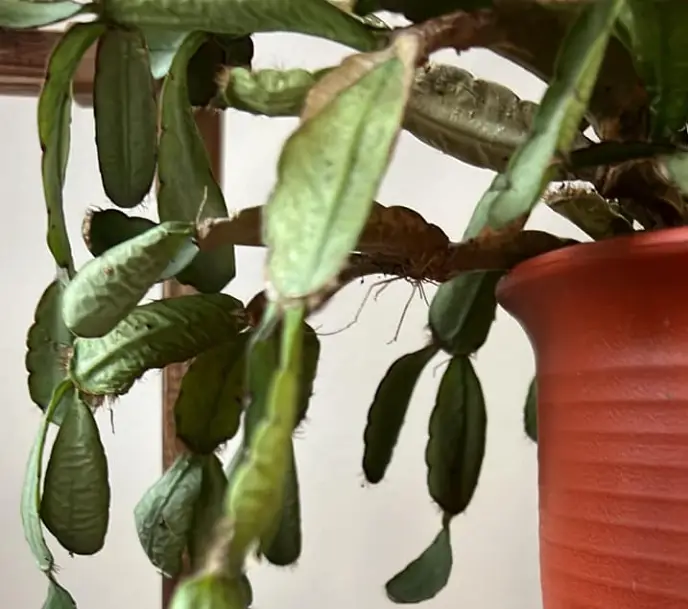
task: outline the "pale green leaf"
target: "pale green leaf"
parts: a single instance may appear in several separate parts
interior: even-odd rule
[[[76,603],[68,591],[57,582],[53,576],[49,576],[49,588],[47,598],[43,605],[43,609],[76,609]]]
[[[395,46],[375,54],[352,56],[327,75],[312,89],[303,114],[301,125],[285,144],[278,165],[278,180],[263,214],[264,241],[269,247],[267,266],[270,285],[277,299],[301,298],[319,292],[335,278],[356,244],[368,218],[373,201],[390,160],[401,124],[414,72],[417,47],[417,40],[401,37]]]
[[[59,0],[55,2],[23,0],[0,0],[0,28],[19,29],[25,29],[42,27],[54,24],[72,18],[85,11],[84,5],[70,0]]]

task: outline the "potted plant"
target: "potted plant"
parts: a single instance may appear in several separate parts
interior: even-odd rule
[[[318,336],[305,322],[351,280],[379,273],[440,284],[429,309],[427,345],[391,364],[373,398],[364,435],[363,471],[371,484],[385,476],[416,380],[436,352],[450,354],[430,419],[426,453],[428,492],[442,512],[440,531],[425,552],[385,585],[395,603],[418,603],[439,594],[451,575],[450,521],[466,509],[478,483],[485,446],[486,408],[471,357],[487,340],[498,301],[521,322],[534,344],[538,369],[525,405],[526,432],[539,443],[541,573],[545,607],[688,607],[686,431],[684,372],[686,335],[681,274],[688,255],[686,228],[688,64],[683,32],[688,23],[688,6],[681,0],[356,0],[332,2],[325,0],[105,0],[92,4],[6,0],[0,4],[0,28],[37,28],[79,16],[52,52],[37,110],[49,244],[58,272],[38,303],[26,343],[29,394],[45,414],[28,464],[21,506],[25,536],[48,583],[48,609],[76,606],[58,581],[44,528],[73,554],[95,554],[106,541],[110,500],[107,462],[92,413],[104,401],[126,393],[147,370],[190,360],[174,410],[178,436],[187,450],[141,498],[134,515],[139,538],[153,565],[170,577],[190,566],[172,601],[174,609],[248,607],[252,596],[244,560],[253,553],[277,565],[293,565],[300,552],[300,510],[292,434],[305,415],[319,356]],[[407,207],[385,207],[374,199],[402,129],[457,159],[498,172],[458,244]],[[267,203],[230,216],[193,121],[194,106],[301,118],[282,149],[276,182]],[[76,270],[64,224],[62,190],[68,159],[72,77],[85,51],[97,44],[94,107],[98,160],[105,192],[116,208],[88,213],[82,231],[94,259]],[[290,30],[351,46],[351,54],[339,65],[320,70],[251,70],[252,33]],[[549,84],[540,106],[520,100],[510,90],[431,59],[435,50],[485,47],[530,70]],[[266,246],[265,289],[247,304],[230,296],[236,245]],[[594,242],[581,244],[523,227],[537,203],[545,203],[586,232]],[[172,277],[198,292],[139,305],[151,285]],[[142,219],[135,211],[156,180],[159,224]],[[243,443],[225,471],[215,452],[238,433]],[[385,10],[405,15],[410,25],[391,28],[375,13]],[[50,425],[60,426],[44,470],[45,436]]]

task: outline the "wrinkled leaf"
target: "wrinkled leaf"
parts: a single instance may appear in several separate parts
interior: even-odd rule
[[[158,224],[146,218],[135,216],[130,216],[116,209],[106,209],[97,211],[90,210],[85,217],[82,228],[84,240],[91,254],[96,257],[115,246],[129,239],[135,238]],[[204,271],[196,262],[196,258],[199,248],[190,237],[180,248],[160,275],[158,282],[165,281],[173,277],[191,277],[191,282],[196,277],[201,277]]]
[[[567,154],[578,132],[578,127],[584,115],[607,44],[611,30],[623,5],[623,0],[609,0],[588,5],[582,8],[576,21],[562,43],[553,79],[534,118],[534,123],[528,138],[512,156],[505,173],[497,176],[476,207],[465,234],[469,238],[517,225],[520,229],[556,170],[551,164],[555,156]]]
[[[219,78],[219,96],[225,106],[246,112],[273,117],[285,116],[290,117],[299,115],[308,93],[321,77],[332,70],[328,69],[312,72],[299,68],[287,70],[268,69],[252,70],[241,67],[224,69]]]
[[[436,401],[429,422],[429,435],[425,455],[427,466],[427,484],[430,495],[446,514],[457,515],[465,511],[473,497],[478,483],[485,451],[487,416],[482,388],[470,359],[465,355],[452,359],[445,371],[438,390]]]
[[[174,30],[200,31],[241,37],[256,33],[279,32],[289,32],[329,39],[362,51],[371,51],[383,47],[387,39],[355,18],[341,11],[325,0],[301,0],[297,3],[286,4],[272,0],[204,0],[199,4],[178,0],[162,3],[156,0],[107,0],[106,16],[118,23],[135,27],[153,27]]]
[[[38,103],[38,128],[42,154],[42,179],[48,219],[48,228],[47,239],[49,248],[58,266],[68,271],[71,277],[74,273],[74,264],[64,217],[63,200],[63,190],[70,146],[70,131],[72,96],[71,82],[84,54],[105,30],[105,24],[95,23],[77,23],[70,26],[52,51],[47,67],[46,78]]]
[[[223,193],[213,174],[205,145],[194,119],[189,98],[187,78],[187,67],[190,59],[208,37],[205,33],[198,32],[189,35],[178,50],[164,83],[161,98],[161,131],[158,154],[158,176],[160,185],[157,200],[159,216],[162,221],[171,220],[194,221],[209,217],[224,217],[228,215]],[[181,283],[188,283],[201,292],[220,292],[235,275],[234,247],[230,244],[214,252],[200,252],[194,260],[195,272],[178,277]]]
[[[391,579],[385,586],[388,597],[395,603],[404,604],[419,603],[435,597],[446,585],[451,574],[453,563],[453,558],[449,526],[447,522],[432,543],[422,554]]]
[[[200,491],[195,504],[192,524],[190,530],[188,549],[192,569],[197,570],[202,567],[213,540],[217,525],[223,513],[224,500],[228,483],[227,477],[224,472],[222,464],[215,454],[205,456],[202,465],[202,479]]]
[[[391,460],[416,384],[424,368],[437,352],[437,346],[429,345],[417,351],[402,356],[392,364],[379,384],[369,411],[364,436],[363,470],[367,481],[373,483],[381,481]]]
[[[416,72],[402,127],[424,143],[466,163],[498,171],[504,170],[512,153],[525,140],[538,104],[521,100],[507,88],[499,84],[474,78],[471,74],[455,66],[447,64],[431,64]],[[331,68],[312,72],[301,69],[282,70],[266,69],[253,71],[243,68],[229,68],[220,75],[220,97],[224,106],[255,114],[269,116],[299,116],[308,92]],[[581,135],[576,142],[581,145],[585,142]]]
[[[107,460],[96,423],[90,410],[81,400],[75,399],[67,410],[53,445],[46,471],[40,515],[46,527],[64,548],[73,554],[84,555],[96,554],[103,547],[109,524],[110,491]]]
[[[618,202],[606,199],[593,190],[588,190],[572,187],[565,187],[557,191],[545,194],[544,201],[551,209],[569,220],[595,240],[603,239],[635,232],[632,221],[623,215]]]
[[[82,4],[68,0],[61,0],[50,2],[43,1],[39,2],[28,0],[0,0],[0,28],[21,29],[38,28],[54,24],[74,17],[85,10]]]
[[[534,115],[538,107],[535,103],[521,100],[509,89],[499,84],[477,79],[467,72],[453,65],[430,64],[417,73],[404,122],[404,128],[425,143],[466,163],[500,172],[504,170],[515,149],[525,141],[532,124]]]
[[[178,222],[165,222],[106,251],[102,255],[87,262],[65,288],[62,300],[62,313],[66,326],[77,336],[91,338],[102,336],[111,330],[130,313],[158,280],[185,242],[189,240],[193,232],[193,224]]]
[[[636,64],[651,97],[651,131],[655,138],[671,138],[679,130],[683,128],[688,120],[688,40],[685,35],[685,25],[688,20],[688,4],[682,0],[627,0],[620,16],[620,21],[626,30],[627,40],[636,58]]]
[[[243,328],[243,310],[240,302],[225,294],[204,294],[169,298],[137,307],[109,333],[102,337],[91,339],[79,338],[75,341],[73,355],[69,365],[69,374],[81,391],[93,395],[121,395],[127,392],[136,380],[149,369],[162,368],[172,363],[183,362],[234,337]]]
[[[379,53],[349,57],[311,89],[300,126],[284,145],[278,166],[278,180],[263,214],[264,239],[269,248],[267,266],[271,286],[279,297],[286,299],[304,297],[319,291],[335,278],[356,243],[369,215],[373,200],[390,160],[400,127],[414,71],[417,49],[416,38],[401,36],[393,47]]]
[[[463,273],[441,285],[432,301],[429,311],[429,323],[433,336],[433,340],[444,350],[453,355],[466,355],[477,351],[485,342],[496,314],[496,304],[495,288],[503,273],[501,271]]]
[[[198,355],[191,364],[182,378],[180,390],[174,408],[176,434],[193,452],[201,454],[209,454],[216,450],[221,444],[233,438],[239,427],[243,406],[243,398],[245,374],[245,356],[248,334],[242,334],[219,346]]]
[[[175,577],[182,569],[182,557],[193,522],[194,508],[201,491],[203,472],[202,462],[192,455],[181,455],[156,483],[148,489],[135,507],[134,516],[139,540],[151,563],[167,577]]]
[[[39,429],[27,463],[22,490],[20,510],[23,530],[26,539],[39,568],[45,572],[51,571],[54,564],[54,559],[45,541],[39,514],[41,499],[41,490],[43,455],[49,422],[54,411],[67,391],[73,387],[69,381],[65,381],[56,387]]]
[[[64,283],[59,279],[55,279],[44,291],[37,305],[34,317],[34,322],[27,333],[25,365],[28,372],[29,393],[33,402],[45,412],[57,386],[67,378],[67,351],[73,343],[73,337],[64,324],[61,311],[61,299]],[[65,398],[59,404],[53,414],[51,421],[59,425],[63,419],[65,406],[71,402]]]
[[[524,428],[527,435],[533,442],[537,442],[538,436],[537,413],[537,382],[534,377],[529,386],[524,407]]]
[[[120,207],[130,208],[139,204],[150,191],[155,173],[157,148],[157,113],[156,96],[147,53],[142,35],[137,31],[110,28],[100,39],[97,48],[93,100],[95,123],[95,133],[99,166],[104,190],[109,199]]]
[[[75,601],[67,590],[63,587],[52,577],[50,577],[48,594],[46,600],[43,605],[43,609],[77,609]]]

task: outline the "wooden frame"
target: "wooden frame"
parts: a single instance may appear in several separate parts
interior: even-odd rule
[[[8,31],[0,29],[0,96],[15,96],[38,97],[44,81],[46,64],[52,49],[60,37],[61,32],[44,30],[22,31]],[[181,448],[176,437],[173,412],[173,407],[179,390],[180,382],[186,368],[184,363],[167,367],[163,372],[162,409],[162,451],[163,471],[169,467],[180,452]],[[213,171],[218,182],[222,180],[222,117],[218,112],[200,111],[196,115],[197,124],[207,147]],[[73,87],[74,97],[77,103],[87,107],[91,105],[94,70],[94,46],[86,54],[76,73]],[[189,293],[194,291],[174,281],[168,281],[163,284],[163,297],[171,297]],[[162,607],[167,607],[177,581],[163,578]]]

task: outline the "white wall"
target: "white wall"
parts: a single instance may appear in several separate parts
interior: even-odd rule
[[[391,607],[382,584],[426,547],[439,528],[439,517],[426,492],[424,456],[427,422],[441,372],[429,365],[418,386],[394,460],[385,481],[373,489],[364,487],[361,470],[362,436],[367,410],[379,380],[395,358],[422,345],[428,309],[416,294],[397,342],[389,345],[412,287],[400,280],[386,289],[377,303],[369,302],[356,325],[342,333],[322,338],[322,355],[309,420],[297,444],[304,519],[304,550],[298,568],[282,570],[263,565],[251,569],[258,609],[310,607],[382,609]],[[501,310],[488,342],[475,361],[488,401],[489,419],[487,453],[479,487],[467,514],[453,521],[454,572],[447,590],[423,606],[429,609],[468,607],[475,609],[537,609],[541,606],[538,582],[535,449],[522,431],[522,402],[534,368],[530,348],[518,325]],[[44,598],[45,585],[32,560],[21,531],[18,503],[25,462],[40,418],[28,395],[24,367],[25,337],[38,297],[52,277],[53,266],[45,245],[45,219],[40,180],[39,150],[35,128],[36,101],[0,98],[0,197],[6,219],[2,227],[0,285],[4,286],[2,366],[0,372],[6,416],[0,430],[0,479],[4,499],[0,505],[0,607],[39,608]],[[151,373],[115,406],[115,435],[110,431],[109,414],[103,410],[98,418],[109,458],[113,490],[112,520],[106,547],[97,557],[71,559],[57,550],[61,581],[71,590],[81,609],[159,608],[160,580],[145,558],[134,533],[132,508],[145,489],[160,474],[160,373]],[[386,205],[404,205],[415,209],[458,240],[475,205],[492,175],[445,157],[404,133],[378,199]],[[257,118],[232,112],[226,120],[225,183],[228,206],[239,208],[264,202],[273,184],[275,163],[283,140],[295,126],[295,120]],[[98,177],[91,112],[75,108],[72,153],[65,197],[69,224],[79,265],[89,258],[78,232],[87,206],[107,204]],[[346,51],[335,45],[294,35],[256,36],[256,67],[320,67],[337,62]],[[455,62],[482,77],[503,82],[527,99],[538,100],[544,87],[532,76],[483,51],[462,54],[444,53],[438,59]],[[312,323],[326,333],[349,323],[374,278],[348,287]],[[262,252],[244,247],[238,253],[239,276],[226,290],[246,301],[260,289]],[[577,237],[581,233],[546,209],[538,209],[530,225]]]

